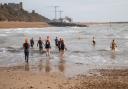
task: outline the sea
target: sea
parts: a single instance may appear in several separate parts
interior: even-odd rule
[[[112,23],[111,25],[109,24],[89,24],[88,27],[56,27],[36,28],[20,28],[0,29],[0,66],[1,68],[6,67],[10,67],[23,66],[23,70],[25,71],[42,72],[49,72],[53,73],[56,72],[60,72],[64,74],[66,76],[75,76],[77,75],[86,73],[91,70],[96,69],[127,69],[128,67],[128,23]],[[51,53],[50,57],[47,57],[45,53],[40,53],[37,44],[39,37],[41,37],[44,42],[47,36],[50,36],[51,42]],[[29,41],[33,36],[34,42],[35,40],[34,48],[30,48],[29,60],[29,64],[26,64],[24,59],[23,42],[24,44],[26,37]],[[61,38],[63,38],[67,49],[65,52],[64,57],[61,57],[57,47],[55,45],[55,41],[54,41],[56,37]],[[111,43],[114,38],[117,44],[117,48],[115,52],[112,51],[110,47]],[[92,44],[92,40],[93,36],[95,37],[96,44],[94,47]]]

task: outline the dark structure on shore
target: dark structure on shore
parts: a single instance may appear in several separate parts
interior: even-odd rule
[[[74,23],[70,22],[72,23],[62,22],[58,22],[52,21],[47,23],[50,25],[60,27],[68,27],[66,26],[75,27],[87,27],[87,25],[85,25],[77,23]]]
[[[61,16],[59,19],[55,19],[51,21],[48,22],[49,25],[60,27],[64,27],[68,26],[73,27],[87,27],[87,25],[79,23],[74,23],[71,17],[70,19],[67,15],[65,18],[61,18]]]

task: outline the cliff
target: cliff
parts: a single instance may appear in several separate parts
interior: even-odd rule
[[[17,21],[32,22],[48,22],[49,20],[49,19],[37,13],[36,14],[34,10],[30,13],[22,8],[22,3],[17,4],[13,3],[9,3],[7,4],[0,4],[0,21]]]

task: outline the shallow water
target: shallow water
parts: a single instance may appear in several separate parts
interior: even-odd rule
[[[107,24],[98,24],[96,25],[90,25],[90,26],[86,28],[72,27],[59,27],[39,28],[28,28],[8,29],[0,29],[0,67],[7,67],[21,65],[25,65],[25,69],[26,68],[30,70],[48,72],[61,72],[65,74],[67,76],[72,76],[88,72],[89,69],[110,68],[114,69],[119,68],[128,68],[128,39],[128,24],[112,24],[112,28],[108,27],[111,25]],[[48,34],[51,38],[52,42],[52,49],[51,58],[46,57],[45,54],[40,54],[37,47],[36,46],[39,36],[43,37],[44,40]],[[26,37],[30,38],[34,36],[35,44],[34,49],[30,49],[30,56],[29,65],[24,64],[24,55],[22,47],[23,42]],[[64,39],[68,50],[65,52],[65,56],[63,59],[59,57],[58,48],[57,50],[54,44],[54,39],[56,36],[65,38]],[[110,49],[110,44],[112,40],[112,39],[116,39],[117,45],[118,43],[118,48],[116,52],[114,54]],[[96,45],[94,48],[92,45],[92,37],[95,36],[96,38]]]

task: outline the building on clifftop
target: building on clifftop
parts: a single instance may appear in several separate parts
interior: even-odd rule
[[[23,3],[21,1],[19,4],[13,3],[8,3],[8,7],[12,8],[17,11],[18,10],[22,10],[23,8]]]

